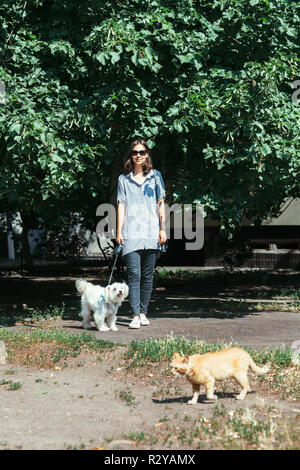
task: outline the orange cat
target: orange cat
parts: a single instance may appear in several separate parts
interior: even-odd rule
[[[188,404],[196,404],[198,399],[201,384],[205,385],[206,391],[207,399],[218,399],[214,394],[214,388],[215,380],[219,380],[232,377],[242,386],[242,390],[236,399],[243,400],[250,389],[247,373],[249,365],[253,372],[259,375],[266,374],[270,368],[270,362],[261,368],[256,365],[249,354],[241,348],[233,347],[224,350],[208,353],[201,355],[197,354],[184,357],[175,352],[171,363],[172,373],[176,376],[186,376],[191,383],[193,388],[193,396],[192,400],[188,401]]]

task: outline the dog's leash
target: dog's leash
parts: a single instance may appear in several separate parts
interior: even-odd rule
[[[120,243],[114,250],[115,259],[114,262],[112,270],[110,276],[109,280],[108,285],[111,283],[111,279],[114,271],[115,266],[118,256],[122,249],[123,245]]]

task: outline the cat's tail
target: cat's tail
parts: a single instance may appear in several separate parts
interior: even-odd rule
[[[250,357],[250,364],[249,362],[250,367],[254,373],[258,375],[262,375],[268,373],[270,369],[271,363],[271,362],[266,363],[264,367],[260,367],[256,365],[254,361]]]
[[[92,284],[82,279],[78,279],[80,280],[76,280],[75,283],[76,288],[79,293],[80,294],[82,295],[87,289],[87,288]]]

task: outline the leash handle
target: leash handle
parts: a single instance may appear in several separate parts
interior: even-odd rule
[[[115,247],[114,251],[114,255],[118,256],[122,249],[123,245],[121,243],[116,247]]]
[[[108,284],[108,286],[111,282],[111,280],[115,266],[118,256],[122,249],[123,245],[120,243],[116,248],[115,246],[114,252],[115,258],[112,270],[110,276]]]

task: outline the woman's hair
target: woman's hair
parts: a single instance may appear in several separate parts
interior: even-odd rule
[[[140,138],[139,138],[134,141],[131,144],[125,157],[124,169],[124,173],[128,175],[130,172],[134,170],[134,163],[132,159],[132,152],[133,148],[137,145],[142,145],[145,147],[147,154],[146,160],[143,166],[143,171],[144,175],[148,174],[153,167],[153,165],[151,157],[151,151],[147,143],[144,139]]]

